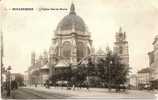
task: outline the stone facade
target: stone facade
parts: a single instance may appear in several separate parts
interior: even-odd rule
[[[52,39],[52,43],[50,47],[48,52],[44,52],[43,56],[39,56],[37,59],[35,53],[32,53],[31,58],[31,65],[28,70],[27,72],[30,84],[34,84],[36,83],[43,84],[45,80],[51,78],[57,74],[61,72],[65,72],[65,71],[69,70],[70,66],[75,68],[78,63],[86,63],[89,57],[91,57],[93,61],[93,62],[97,63],[97,60],[101,58],[105,58],[106,54],[103,50],[99,50],[95,53],[92,45],[91,34],[87,29],[87,27],[85,23],[81,17],[76,14],[74,4],[72,4],[70,10],[69,14],[64,17],[63,18],[58,24],[56,30],[54,31],[54,35]],[[121,58],[121,62],[129,66],[128,41],[127,43],[126,38],[126,33],[121,31],[123,30],[120,28],[119,32],[116,33],[116,40],[114,48],[114,50]]]
[[[44,54],[36,58],[36,54],[33,52],[31,55],[31,65],[28,69],[25,74],[29,76],[28,77],[27,76],[25,81],[26,85],[40,84],[43,85],[46,81],[47,80],[49,79],[49,71],[48,58],[48,54],[46,51],[42,53]]]
[[[157,35],[154,40],[153,45],[153,51],[152,51],[148,53],[149,59],[149,64],[152,71],[151,74],[151,79],[152,83],[156,84],[158,89],[158,35]]]
[[[142,70],[138,71],[138,88],[142,89],[145,88],[150,87],[150,78],[151,80],[150,72],[150,68],[143,68],[145,69],[140,69]]]
[[[80,16],[77,15],[75,11],[75,7],[72,3],[69,14],[67,15],[61,20],[57,26],[56,30],[54,34],[54,38],[52,40],[52,44],[49,50],[49,63],[52,73],[51,71],[51,75],[53,74],[56,69],[65,67],[69,67],[70,64],[75,66],[80,60],[89,55],[92,54],[92,42],[90,34],[90,32],[88,32],[86,25]]]
[[[132,74],[129,79],[130,90],[131,89],[137,89],[138,87],[138,75],[134,74]]]
[[[129,66],[129,56],[128,45],[128,41],[126,39],[126,32],[122,32],[122,28],[120,28],[118,33],[117,31],[116,34],[116,40],[114,44],[114,52],[118,54],[119,57],[120,55],[121,61],[122,63],[128,66]]]

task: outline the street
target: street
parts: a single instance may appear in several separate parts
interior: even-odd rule
[[[54,98],[63,99],[67,97],[66,95],[60,94],[55,93],[51,92],[40,91],[28,88],[19,88],[19,89],[12,92],[12,98],[15,99],[53,99]]]
[[[49,89],[42,87],[36,87],[38,88],[32,87],[22,87],[14,91],[12,91],[12,99],[72,99],[76,98],[81,99],[79,98],[86,99],[84,98],[94,99],[98,98],[103,99],[122,99],[120,98],[127,99],[141,99],[152,100],[156,100],[156,97],[153,92],[133,90],[129,90],[126,92],[114,93],[116,92],[108,92],[108,90],[107,89],[91,88],[90,90],[84,89],[68,90],[64,87],[56,87],[58,88],[52,87]]]

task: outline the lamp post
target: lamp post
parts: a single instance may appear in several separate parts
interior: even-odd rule
[[[108,67],[109,71],[108,69],[109,76],[108,74],[109,78],[108,76],[109,83],[108,84],[109,91],[111,91],[111,68],[110,67],[112,66],[110,66],[112,63],[112,61],[110,61]]]
[[[0,55],[1,62],[1,86],[3,81],[2,79],[3,77],[2,78],[3,68],[3,33],[1,32],[0,38],[1,42],[1,47],[0,48],[1,54],[0,52],[1,56]]]
[[[10,96],[11,94],[11,66],[8,66],[7,71],[7,96]]]

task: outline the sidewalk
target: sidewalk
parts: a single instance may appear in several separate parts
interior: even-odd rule
[[[1,98],[4,99],[13,99],[14,90],[11,90],[10,96],[7,96],[7,91],[5,89],[2,94],[1,92]]]

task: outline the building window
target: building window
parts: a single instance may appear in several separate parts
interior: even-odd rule
[[[119,54],[122,54],[123,52],[123,47],[121,45],[119,48]]]
[[[87,55],[91,54],[90,53],[90,50],[88,46],[87,48]]]
[[[71,43],[67,41],[68,42],[64,42],[63,45],[62,51],[62,55],[64,58],[68,58],[68,60],[71,56]]]
[[[55,50],[55,55],[58,56],[59,56],[59,46],[57,46]]]
[[[78,42],[80,43],[77,43],[77,61],[79,61],[84,57],[86,48],[85,47],[83,43],[82,42]]]

